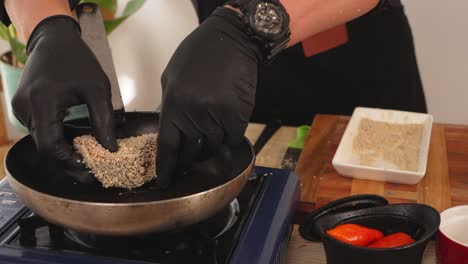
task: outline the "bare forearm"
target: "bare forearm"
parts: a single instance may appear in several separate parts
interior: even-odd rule
[[[309,37],[338,25],[343,24],[365,14],[374,8],[378,4],[379,0],[358,0],[354,1],[346,0],[281,0],[281,2],[285,7],[290,17],[291,40],[289,44],[291,46]]]
[[[5,7],[12,22],[15,26],[21,39],[27,41],[32,31],[40,21],[47,17],[55,15],[72,15],[70,9],[69,4],[67,0],[5,0]]]

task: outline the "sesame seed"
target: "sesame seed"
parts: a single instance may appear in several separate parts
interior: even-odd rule
[[[97,142],[97,141],[92,135],[86,135],[75,138],[73,142],[76,151],[83,156],[83,161],[87,167],[102,184],[104,188],[113,187],[131,189],[139,187],[156,177],[155,172],[157,134],[152,133],[116,140],[119,148],[117,152],[110,152]]]

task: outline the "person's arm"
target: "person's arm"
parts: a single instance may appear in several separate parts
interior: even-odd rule
[[[8,14],[18,33],[21,40],[27,42],[32,31],[41,20],[54,15],[65,15],[72,16],[70,9],[69,2],[66,0],[41,0],[37,1],[25,0],[5,0],[4,4]]]
[[[367,13],[375,7],[376,7],[380,0],[361,0],[357,1],[341,0],[326,0],[281,0],[281,1],[289,15],[290,19],[290,24],[291,38],[288,46],[291,46],[309,37],[317,34],[333,27],[343,24]],[[240,12],[240,10],[228,5],[226,7]]]
[[[357,1],[343,0],[281,0],[281,2],[285,7],[290,17],[290,22],[291,38],[289,46],[293,45],[309,37],[338,25],[340,25],[352,20],[365,14],[374,8],[379,2],[379,0],[361,0]]]

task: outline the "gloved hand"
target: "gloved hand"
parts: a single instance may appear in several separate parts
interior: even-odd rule
[[[223,145],[233,146],[241,143],[255,103],[255,94],[257,79],[257,65],[263,58],[260,46],[249,37],[236,11],[220,7],[182,42],[173,55],[162,76],[162,104],[156,166],[157,181],[160,187],[167,187],[170,183],[176,169],[189,165],[207,150],[213,154]]]
[[[93,134],[102,145],[111,151],[117,151],[117,146],[114,125],[111,97],[110,82],[93,53],[83,41],[80,36],[81,32],[78,22],[70,16],[52,16],[40,22],[32,32],[27,45],[28,59],[17,91],[12,101],[13,110],[16,116],[29,130],[41,156],[57,162],[80,182],[88,182],[92,180],[80,159],[81,158],[65,140],[63,133],[63,122],[67,108],[85,103],[88,107]]]

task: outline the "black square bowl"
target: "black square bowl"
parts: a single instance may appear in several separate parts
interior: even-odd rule
[[[440,215],[437,210],[429,206],[421,204],[394,204],[390,205],[369,208],[365,209],[333,214],[322,217],[315,222],[316,227],[319,232],[326,251],[327,264],[417,264],[421,263],[424,250],[428,242],[435,234],[439,228],[440,220]],[[349,223],[357,224],[382,231],[386,236],[398,232],[404,232],[413,237],[417,241],[412,244],[397,248],[379,249],[361,247],[348,244],[335,239],[327,234],[326,231],[339,225]]]

